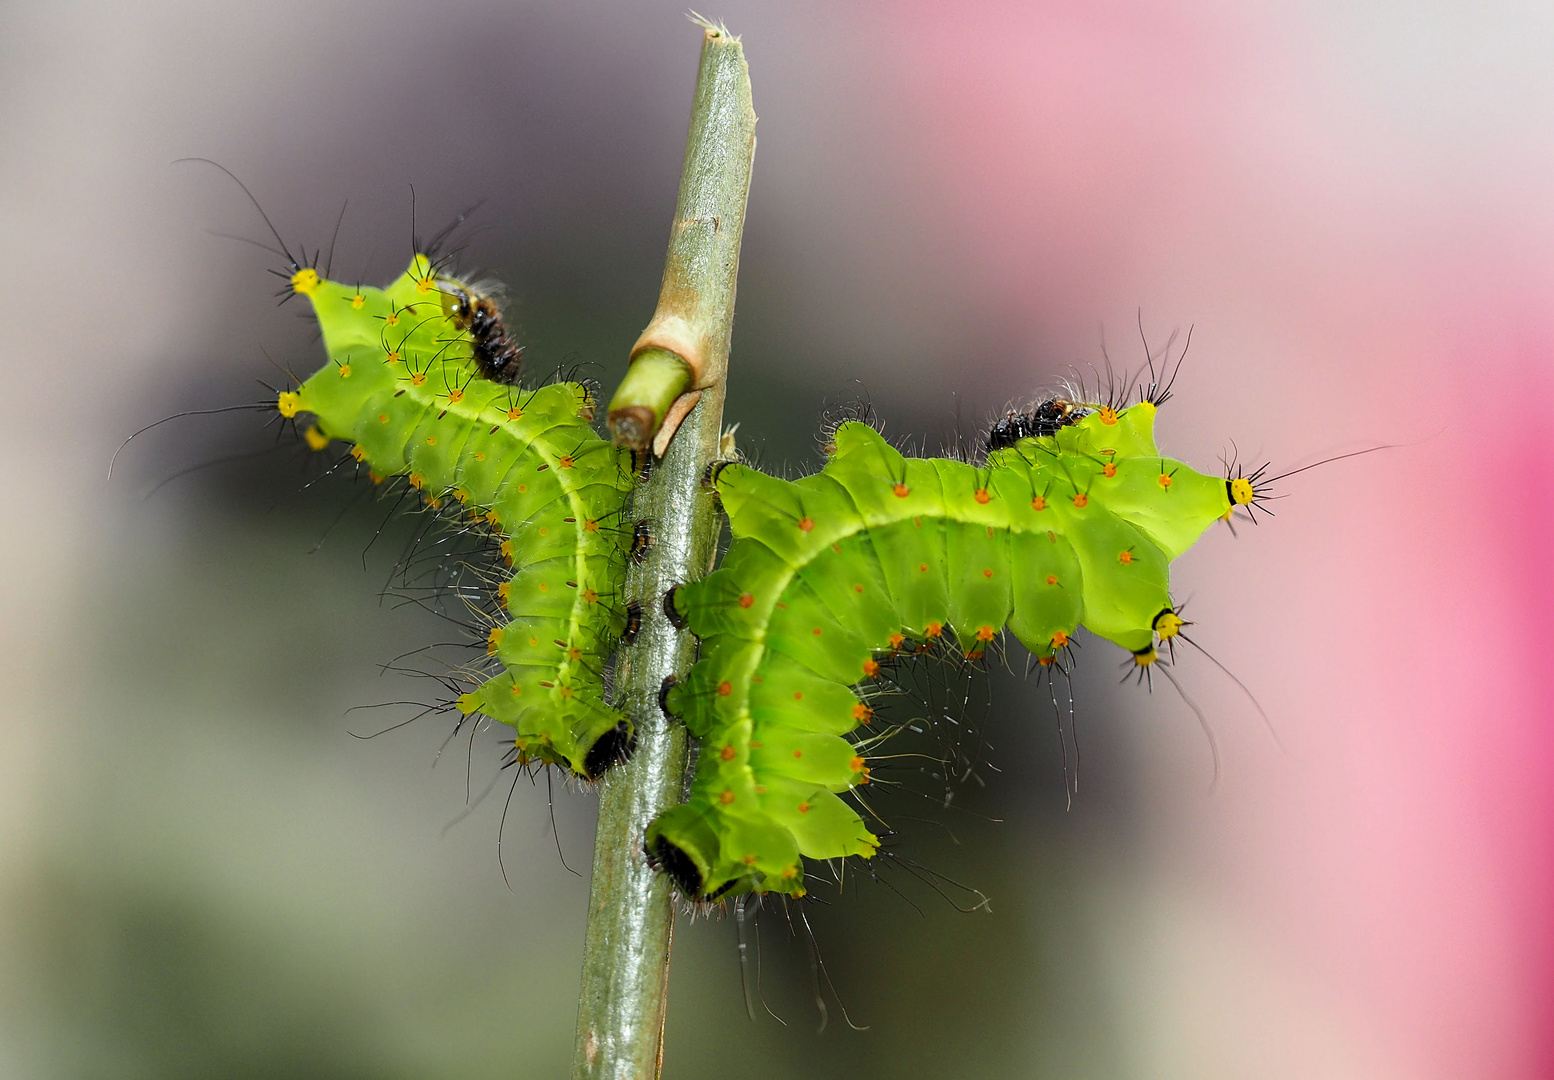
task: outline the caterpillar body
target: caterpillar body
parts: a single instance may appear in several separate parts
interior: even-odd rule
[[[668,601],[702,640],[700,659],[666,697],[701,745],[688,802],[659,815],[646,832],[646,851],[690,899],[707,900],[747,892],[804,893],[802,858],[823,859],[874,855],[879,841],[841,794],[869,781],[866,741],[847,738],[872,720],[869,689],[886,657],[953,642],[969,657],[978,657],[1005,627],[1045,665],[1051,665],[1080,625],[1128,650],[1143,669],[1183,625],[1169,594],[1168,565],[1212,523],[1255,499],[1251,481],[1206,475],[1158,454],[1153,435],[1156,403],[1147,399],[1125,409],[1046,402],[1028,417],[995,429],[984,467],[949,459],[905,458],[866,423],[846,422],[836,429],[833,453],[821,472],[791,483],[738,464],[727,464],[714,479],[735,539],[721,567],[700,581],[676,589]]]
[[[290,288],[312,301],[329,361],[295,390],[278,395],[282,416],[313,413],[317,422],[305,435],[316,450],[339,438],[353,444],[351,454],[369,467],[374,480],[403,475],[433,508],[453,499],[500,539],[500,552],[515,570],[496,590],[507,620],[490,628],[486,651],[502,668],[456,700],[457,708],[514,726],[517,759],[558,765],[590,779],[631,751],[631,722],[604,700],[602,671],[626,624],[626,608],[620,597],[630,537],[620,518],[632,481],[631,458],[592,431],[592,394],[580,384],[563,381],[528,391],[496,380],[516,374],[517,350],[502,329],[494,305],[468,285],[442,274],[427,255],[417,254],[404,274],[384,290],[326,280],[310,267],[295,270]]]

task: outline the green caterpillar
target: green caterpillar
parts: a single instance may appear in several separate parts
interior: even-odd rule
[[[867,424],[848,421],[837,428],[831,457],[820,473],[790,483],[732,463],[714,478],[735,539],[720,569],[671,593],[665,602],[702,640],[700,659],[666,697],[667,708],[682,716],[701,746],[689,800],[657,817],[646,833],[646,851],[690,899],[707,900],[745,892],[804,893],[801,856],[822,859],[874,855],[879,841],[840,794],[869,780],[864,748],[845,737],[872,720],[868,687],[879,674],[881,654],[896,655],[954,640],[968,657],[979,657],[1005,626],[1045,665],[1051,665],[1080,625],[1130,651],[1142,670],[1183,627],[1168,590],[1168,565],[1212,523],[1257,498],[1251,479],[1210,477],[1157,453],[1153,435],[1156,403],[1146,399],[1124,410],[1054,401],[995,429],[983,468],[957,460],[904,458]]]
[[[374,480],[403,475],[434,509],[451,498],[501,536],[500,553],[517,569],[497,590],[509,621],[490,630],[486,649],[504,669],[457,699],[457,708],[513,725],[518,759],[561,765],[589,779],[629,753],[634,738],[630,721],[603,699],[602,669],[627,623],[620,597],[630,533],[620,527],[624,500],[633,480],[628,454],[601,439],[590,426],[594,404],[587,388],[565,381],[528,391],[493,380],[514,378],[520,350],[508,340],[492,304],[467,284],[442,274],[427,255],[417,254],[404,274],[384,290],[326,281],[313,268],[297,268],[290,278],[291,291],[309,297],[321,328],[329,361],[296,390],[280,393],[277,407],[286,418],[307,410],[318,418],[305,437],[315,450],[338,438],[353,443],[352,455],[369,466]]]

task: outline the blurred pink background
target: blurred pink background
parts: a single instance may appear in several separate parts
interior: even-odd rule
[[[1190,312],[1200,331],[1177,407],[1215,439],[1234,437],[1283,468],[1381,441],[1411,445],[1289,478],[1279,518],[1226,547],[1192,553],[1203,628],[1233,671],[1283,674],[1267,701],[1297,763],[1236,764],[1220,799],[1157,818],[1158,885],[1180,921],[1157,911],[1159,947],[1201,964],[1213,938],[1246,936],[1244,961],[1144,980],[1156,1024],[1190,1041],[1212,1014],[1240,1041],[1281,1057],[1280,1075],[1543,1076],[1554,1074],[1554,712],[1551,708],[1554,492],[1554,120],[1548,72],[1554,17],[1533,5],[984,4],[898,8],[891,29],[921,126],[911,137],[932,232],[963,251],[963,290],[990,308],[1087,314],[1137,303],[1146,311]],[[1253,926],[1226,927],[1212,897],[1244,896]],[[1176,416],[1161,416],[1169,445],[1204,446]]]
[[[1205,657],[1186,652],[1176,670],[1219,734],[1225,769],[1215,792],[1197,723],[1166,686],[1149,696],[1110,689],[1112,654],[1093,644],[1080,693],[1087,788],[1065,814],[1044,690],[1002,682],[986,824],[968,825],[966,877],[996,893],[991,921],[928,907],[924,922],[839,898],[829,962],[874,1030],[813,1036],[801,991],[793,1027],[744,1020],[727,926],[680,928],[668,1075],[700,1075],[758,1053],[769,1074],[1202,1077],[1539,1078],[1554,1075],[1554,728],[1548,685],[1554,637],[1554,8],[1529,4],[730,3],[704,11],[744,36],[761,120],[728,407],[743,446],[808,469],[820,411],[859,379],[894,437],[970,429],[1080,364],[1139,364],[1138,318],[1156,345],[1191,324],[1194,344],[1158,428],[1164,450],[1208,471],[1221,453],[1282,471],[1383,443],[1393,448],[1288,477],[1273,520],[1209,536],[1172,570],[1200,640],[1261,702],[1291,753],[1281,756],[1246,697]],[[441,837],[463,800],[463,775],[427,774],[443,730],[362,744],[346,738],[341,709],[384,696],[371,665],[434,632],[373,607],[383,567],[359,577],[365,524],[329,565],[303,561],[336,496],[292,518],[245,472],[139,497],[178,467],[232,449],[233,428],[161,429],[109,486],[104,464],[124,435],[169,411],[246,400],[271,355],[310,356],[306,330],[270,309],[264,256],[206,231],[262,235],[238,193],[171,158],[209,155],[243,175],[287,235],[321,247],[347,194],[341,256],[367,278],[398,269],[409,182],[435,217],[490,197],[474,258],[510,281],[520,323],[549,360],[579,348],[607,386],[655,298],[698,40],[677,4],[46,5],[5,15],[0,220],[14,262],[1,363],[13,404],[4,441],[17,489],[1,535],[5,713],[0,739],[0,1075],[260,1074],[555,1074],[565,1066],[585,885],[556,864],[543,787],[515,795],[505,849],[525,869],[508,893],[492,858],[495,810]],[[139,896],[171,926],[209,926],[188,954],[213,957],[259,1031],[145,1018],[136,972],[156,969],[194,1003],[212,997],[194,961],[167,962],[172,936],[134,952],[114,903]],[[562,796],[555,825],[574,867],[587,862],[590,801]],[[256,991],[265,967],[303,1021]],[[267,474],[267,492],[297,487],[290,459]]]

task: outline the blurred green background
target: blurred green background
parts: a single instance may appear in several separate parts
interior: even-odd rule
[[[415,522],[397,520],[372,544],[387,511],[248,413],[187,418],[138,437],[104,478],[119,440],[160,416],[268,398],[279,364],[306,373],[321,355],[302,310],[273,306],[270,256],[215,233],[267,239],[243,195],[216,171],[172,159],[209,156],[241,175],[289,242],[324,248],[346,197],[335,276],[386,282],[409,255],[411,184],[423,235],[479,200],[464,265],[503,279],[532,370],[578,362],[608,389],[656,300],[700,39],[676,3],[11,5],[0,17],[0,208],[10,265],[3,363],[9,419],[0,666],[0,1077],[534,1077],[564,1075],[571,1054],[594,797],[501,773],[495,733],[452,741],[443,716],[359,741],[413,710],[346,711],[427,692],[378,666],[451,634],[446,623],[380,596]],[[990,895],[992,909],[963,913],[899,867],[805,907],[831,983],[822,1034],[808,936],[777,908],[759,917],[761,1002],[747,1020],[733,921],[681,919],[674,941],[667,1076],[1313,1077],[1536,1076],[1547,1057],[1548,951],[1517,913],[1547,911],[1517,867],[1543,866],[1549,849],[1474,814],[1500,792],[1540,791],[1547,744],[1501,742],[1479,689],[1503,684],[1421,673],[1414,630],[1445,606],[1480,632],[1472,605],[1511,586],[1444,571],[1462,538],[1418,508],[1463,449],[1452,432],[1384,469],[1320,472],[1274,524],[1236,542],[1217,532],[1174,571],[1207,644],[1255,690],[1295,750],[1283,760],[1240,691],[1200,657],[1178,669],[1219,730],[1227,772],[1211,797],[1208,747],[1180,699],[1116,686],[1115,650],[1087,641],[1075,690],[1084,767],[1071,810],[1047,688],[999,671],[967,703],[988,763],[946,812],[887,797],[902,855]],[[771,469],[813,469],[819,417],[837,401],[865,396],[896,435],[936,448],[1108,350],[1121,367],[1138,363],[1137,310],[1157,340],[1196,319],[1200,332],[1161,433],[1169,451],[1207,470],[1231,448],[1296,464],[1378,441],[1426,440],[1492,349],[1460,364],[1436,350],[1445,267],[1514,265],[1498,255],[1463,260],[1450,236],[1518,252],[1551,216],[1492,215],[1463,175],[1521,159],[1492,151],[1502,102],[1548,102],[1547,68],[1516,22],[1417,21],[1396,49],[1392,13],[1121,6],[738,3],[704,11],[745,37],[760,119],[727,410],[743,448]],[[1483,46],[1441,77],[1435,58],[1467,41]],[[1491,147],[1463,158],[1440,151],[1484,130]],[[1506,291],[1524,314],[1542,293]]]

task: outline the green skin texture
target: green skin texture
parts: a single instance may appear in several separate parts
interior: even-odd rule
[[[1174,633],[1167,567],[1212,523],[1233,510],[1226,481],[1158,455],[1153,436],[1155,405],[1145,401],[1122,411],[1097,410],[1051,437],[1030,438],[990,454],[983,468],[951,459],[906,459],[865,423],[845,422],[836,432],[834,454],[820,473],[789,483],[737,464],[724,467],[715,481],[735,539],[720,569],[675,593],[675,605],[702,641],[700,658],[668,699],[701,745],[689,800],[657,818],[648,829],[647,847],[662,856],[667,842],[700,877],[699,900],[750,892],[804,893],[801,856],[817,859],[873,855],[879,842],[840,794],[868,779],[862,747],[844,738],[871,716],[864,700],[880,654],[907,652],[952,634],[968,656],[978,656],[1005,626],[1039,658],[1051,658],[1080,625],[1132,652],[1139,664],[1153,663],[1157,624],[1163,637]]]
[[[622,591],[630,532],[620,527],[624,501],[633,481],[629,454],[601,439],[591,428],[592,402],[587,390],[577,383],[556,383],[533,390],[501,385],[479,377],[469,335],[452,319],[452,290],[469,288],[437,273],[426,256],[417,255],[403,276],[383,290],[328,281],[305,269],[293,278],[293,289],[311,298],[330,360],[280,405],[282,414],[315,413],[318,431],[309,440],[322,447],[320,436],[355,443],[353,453],[371,467],[375,478],[406,475],[434,508],[452,497],[504,538],[501,550],[516,569],[498,591],[511,621],[493,629],[487,649],[506,669],[457,699],[462,713],[480,713],[514,727],[518,758],[557,764],[585,777],[588,750],[627,720],[602,697],[601,672],[625,625]]]

